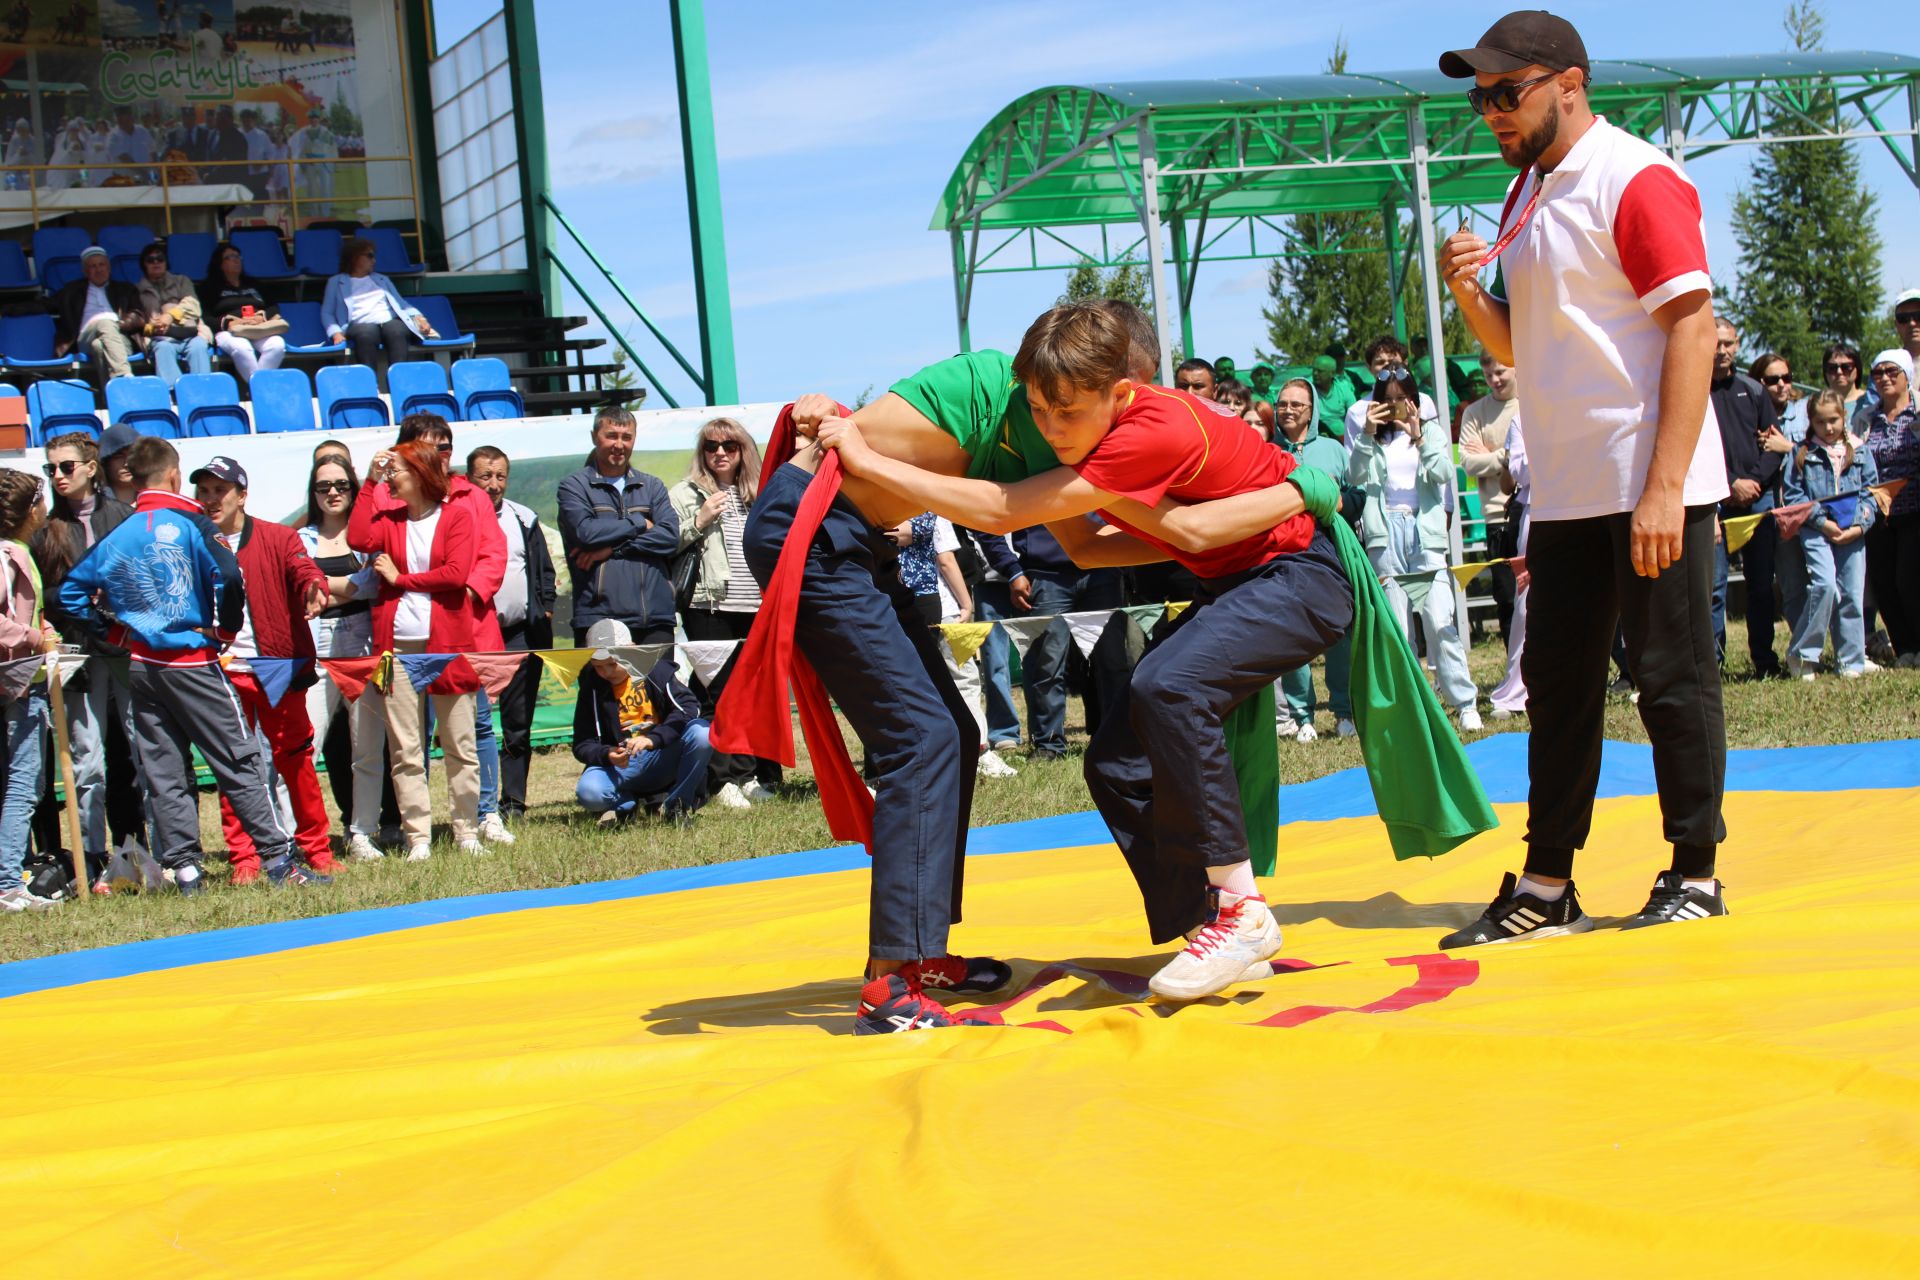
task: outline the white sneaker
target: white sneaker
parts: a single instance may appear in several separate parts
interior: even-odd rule
[[[1863,677],[1869,673],[1864,669],[1843,669],[1838,673],[1841,678],[1846,679],[1858,679]]]
[[[359,833],[351,833],[346,844],[346,856],[356,861],[376,861],[383,860],[385,855],[366,835]]]
[[[1282,712],[1276,716],[1276,733],[1281,736],[1291,737],[1297,732],[1297,726],[1290,714]]]
[[[1357,736],[1357,728],[1351,718],[1340,718],[1337,723],[1336,729],[1338,737],[1344,739],[1349,739]]]
[[[610,830],[617,826],[621,819],[621,815],[617,809],[609,809],[601,813],[596,820],[597,827],[603,830]]]
[[[1516,713],[1510,709],[1495,707],[1490,714],[1490,718],[1496,721],[1507,721],[1515,718]]]
[[[1295,741],[1303,744],[1315,742],[1317,738],[1317,732],[1311,723],[1300,724],[1295,737]]]
[[[479,825],[479,838],[485,842],[506,845],[514,844],[516,838],[498,814],[494,813],[482,818]]]
[[[423,862],[431,859],[431,845],[429,840],[418,840],[410,844],[406,858],[407,862]]]
[[[458,851],[472,856],[487,856],[490,852],[479,839],[469,838],[458,843]]]
[[[1017,776],[1018,771],[997,753],[992,751],[985,751],[978,756],[977,773],[980,777],[997,779]]]
[[[1458,723],[1462,732],[1477,732],[1483,729],[1483,722],[1475,706],[1465,706],[1458,709]]]
[[[712,797],[713,802],[721,808],[731,810],[744,810],[752,807],[750,802],[737,784],[730,782],[723,785]]]
[[[1789,652],[1785,661],[1785,667],[1789,677],[1806,682],[1815,682],[1818,663],[1809,663],[1798,654]]]
[[[1243,980],[1249,969],[1276,954],[1282,945],[1282,932],[1262,896],[1237,897],[1222,891],[1217,918],[1196,931],[1188,945],[1149,980],[1150,992],[1165,999],[1185,1001],[1212,995]]]
[[[18,886],[0,892],[0,913],[19,913],[48,910],[57,904],[56,900],[39,897],[23,886]]]
[[[1877,663],[1870,659],[1864,659],[1862,665],[1858,670],[1858,674],[1873,674],[1881,672],[1885,669],[1882,665]]]
[[[749,781],[741,790],[742,795],[752,804],[758,804],[774,800],[778,797],[775,791],[767,787],[758,780],[754,779]]]

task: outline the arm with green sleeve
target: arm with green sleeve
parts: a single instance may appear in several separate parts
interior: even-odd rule
[[[1339,483],[1313,468],[1299,468],[1291,475],[1311,512],[1333,540],[1354,592],[1355,615],[1351,634],[1351,710],[1376,803],[1396,858],[1439,855],[1499,824],[1480,782],[1390,607],[1357,537],[1337,515]]]

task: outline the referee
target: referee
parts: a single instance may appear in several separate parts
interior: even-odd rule
[[[1531,591],[1523,671],[1530,696],[1528,855],[1522,877],[1508,875],[1481,919],[1441,940],[1448,948],[1588,931],[1572,877],[1574,856],[1589,834],[1599,776],[1610,643],[1620,626],[1652,751],[1670,864],[1626,929],[1728,913],[1715,872],[1725,768],[1724,716],[1711,614],[1715,507],[1729,492],[1708,393],[1716,336],[1699,198],[1680,168],[1655,148],[1593,114],[1586,96],[1591,69],[1581,37],[1566,20],[1536,9],[1503,16],[1473,47],[1446,53],[1438,65],[1450,77],[1475,80],[1468,99],[1490,128],[1505,162],[1518,171],[1492,245],[1463,228],[1440,251],[1440,270],[1482,346],[1518,371],[1532,472]]]

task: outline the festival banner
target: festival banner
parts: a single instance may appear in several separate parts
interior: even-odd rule
[[[384,694],[391,682],[391,654],[383,654],[351,658],[327,658],[319,660],[319,666],[328,674],[347,701],[355,702],[369,686]]]
[[[957,666],[964,666],[985,643],[995,624],[989,621],[968,623],[941,623],[939,628]]]
[[[473,653],[460,655],[460,660],[468,670],[464,673],[473,675],[493,700],[501,697],[523,665],[532,655],[526,651]]]
[[[443,694],[451,692],[444,688],[436,689],[432,687],[461,655],[457,654],[424,653],[412,654],[394,653],[392,657],[400,670],[404,672],[411,688],[418,693],[438,693]]]
[[[719,641],[689,641],[678,645],[679,653],[684,656],[691,674],[703,685],[710,685],[738,648],[741,642],[736,640]]]
[[[538,656],[568,689],[577,683],[581,672],[591,661],[595,648],[569,648],[534,651]],[[607,646],[608,650],[634,675],[643,676],[674,649],[674,645],[649,645],[645,646]]]
[[[1024,659],[1034,641],[1046,631],[1055,620],[1052,615],[1001,619],[997,623],[1019,656]]]

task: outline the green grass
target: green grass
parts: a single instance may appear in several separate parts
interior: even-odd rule
[[[278,892],[262,887],[228,889],[218,858],[210,865],[213,889],[195,901],[165,895],[131,895],[67,904],[51,912],[0,918],[0,962],[152,938],[442,898],[618,879],[660,869],[710,864],[832,844],[814,795],[803,747],[800,768],[791,774],[790,796],[742,814],[709,809],[686,831],[649,820],[602,833],[572,803],[578,768],[564,749],[535,756],[528,816],[518,826],[518,843],[482,859],[457,854],[443,839],[430,863],[345,864],[332,888]],[[1730,746],[1773,747],[1920,737],[1920,672],[1890,672],[1860,681],[1755,682],[1747,678],[1744,636],[1736,622],[1729,644],[1735,657],[1726,690]],[[1080,773],[1080,701],[1068,708],[1076,748],[1066,761],[1046,762],[1016,757],[1019,778],[982,782],[975,795],[974,825],[1015,821],[1090,808]],[[1357,743],[1335,739],[1329,715],[1318,718],[1323,740],[1307,745],[1281,743],[1281,781],[1293,784],[1361,764]],[[1609,738],[1645,742],[1635,707],[1623,696],[1609,699],[1606,733]],[[1475,677],[1483,691],[1499,681],[1505,659],[1496,641],[1479,645],[1470,654]],[[213,796],[202,793],[203,836],[210,851],[222,848]],[[436,811],[444,815],[444,792],[436,786]]]

